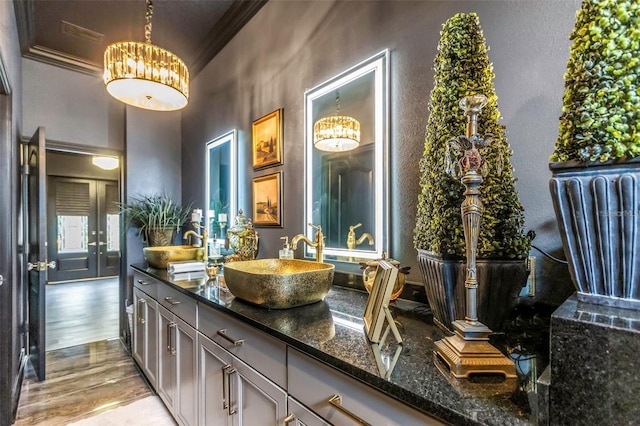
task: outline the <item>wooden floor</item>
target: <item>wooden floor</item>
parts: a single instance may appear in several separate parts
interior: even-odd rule
[[[46,334],[45,338],[47,351],[74,346],[85,343],[113,338],[119,336],[118,277],[106,279],[49,285],[45,288]]]
[[[128,404],[153,394],[140,375],[132,359],[122,345],[119,339],[112,339],[95,342],[48,352],[46,361],[47,379],[42,382],[35,381],[32,371],[28,371],[22,387],[17,416],[16,425],[32,425],[55,426],[62,425],[95,415],[112,408]]]
[[[93,416],[107,410],[130,403],[153,394],[118,337],[118,278],[91,281],[46,285],[46,380],[38,383],[32,370],[28,366],[21,392],[15,425],[33,425],[54,426],[63,425]]]

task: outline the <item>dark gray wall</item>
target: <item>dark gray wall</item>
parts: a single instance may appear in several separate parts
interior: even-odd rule
[[[411,281],[420,282],[412,240],[419,180],[418,162],[422,154],[429,96],[433,83],[432,67],[442,24],[457,12],[478,12],[496,74],[495,82],[500,108],[514,154],[513,159],[520,196],[526,210],[526,228],[537,231],[536,245],[557,254],[562,250],[548,189],[548,159],[555,142],[561,105],[563,78],[570,45],[568,36],[573,26],[575,13],[580,7],[580,0],[531,1],[406,1],[314,2],[276,1],[267,3],[249,23],[192,81],[190,102],[183,115],[183,199],[204,205],[204,143],[233,128],[239,129],[240,181],[240,207],[248,210],[251,194],[251,179],[266,172],[254,172],[251,167],[251,122],[278,108],[284,109],[284,229],[259,229],[261,240],[260,257],[275,257],[280,244],[279,236],[296,234],[304,231],[303,206],[303,95],[305,90],[316,85],[386,48],[391,50],[391,241],[389,252],[392,257],[412,266]],[[539,259],[539,297],[550,303],[560,303],[571,290],[567,269]],[[541,258],[536,250],[531,254]]]
[[[125,106],[107,93],[103,80],[99,77],[83,74],[28,59],[23,59],[23,74],[25,83],[24,90],[24,128],[26,134],[32,134],[38,126],[45,126],[47,140],[58,141],[86,146],[120,150],[124,150],[124,116]]]
[[[4,282],[0,288],[0,322],[2,326],[0,333],[0,425],[11,424],[12,411],[17,403],[16,385],[20,369],[20,354],[24,344],[24,283],[20,278],[18,266],[21,260],[19,253],[20,236],[18,232],[18,198],[19,178],[18,169],[22,114],[22,84],[21,65],[18,35],[13,2],[0,0],[0,71],[9,87],[0,87],[0,235],[0,273],[4,278]]]
[[[142,195],[167,194],[177,202],[181,202],[181,189],[182,185],[181,166],[181,143],[180,130],[181,116],[180,112],[155,112],[127,106],[126,113],[126,192],[127,202],[133,197]],[[126,261],[127,269],[129,264],[144,262],[142,242],[133,229],[127,231],[127,257]]]

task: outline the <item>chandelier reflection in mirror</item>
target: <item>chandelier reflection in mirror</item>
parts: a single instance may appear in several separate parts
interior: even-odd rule
[[[352,117],[339,114],[340,104],[338,91],[336,91],[336,112],[335,116],[330,116],[319,119],[314,125],[313,132],[314,146],[319,150],[332,152],[349,151],[358,147],[360,143],[360,123]]]
[[[181,109],[187,105],[189,88],[189,74],[188,69],[182,60],[172,53],[151,43],[151,38],[153,5],[151,1],[147,0],[145,32],[145,42],[126,41],[113,43],[106,48],[104,55],[104,80],[107,90],[112,96],[126,104],[145,109],[160,111],[171,111]]]

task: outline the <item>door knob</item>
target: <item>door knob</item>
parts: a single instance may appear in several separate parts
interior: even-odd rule
[[[48,262],[38,261],[34,262],[36,263],[28,262],[27,265],[27,270],[29,271],[33,270],[40,271],[38,272],[46,271],[47,268],[51,269],[55,269],[56,267],[56,262],[54,261]]]
[[[2,286],[4,282],[4,278],[3,275],[0,275],[0,286]]]

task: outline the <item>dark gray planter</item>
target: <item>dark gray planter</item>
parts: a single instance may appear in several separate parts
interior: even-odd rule
[[[635,309],[640,309],[640,160],[636,159],[628,162],[618,163],[579,163],[575,162],[551,163],[552,178],[550,182],[550,190],[566,257],[568,261],[569,269],[579,300],[592,303]]]
[[[526,283],[528,272],[526,260],[477,260],[478,298],[478,320],[494,331],[501,331],[507,318],[517,303],[517,296]],[[448,260],[423,250],[418,250],[418,264],[424,281],[426,294],[434,317],[434,322],[445,332],[453,334],[452,322],[457,319],[464,319],[466,308],[466,302],[464,282],[466,275],[466,262],[459,260]]]

